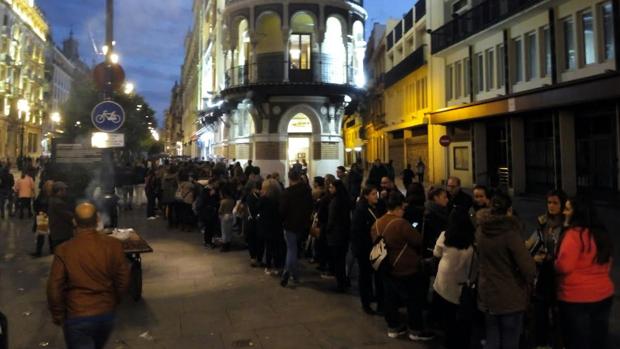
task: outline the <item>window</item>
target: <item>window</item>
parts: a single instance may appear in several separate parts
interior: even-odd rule
[[[457,99],[462,97],[461,93],[462,89],[462,64],[460,61],[455,64],[455,90],[454,94]]]
[[[537,64],[538,58],[536,46],[536,33],[533,32],[526,35],[527,44],[526,67],[527,80],[530,81],[537,78]]]
[[[468,5],[468,0],[458,0],[452,3],[452,10],[453,14],[455,14],[457,13]]]
[[[495,85],[494,84],[494,53],[493,49],[490,49],[486,51],[486,90],[489,91],[493,89]]]
[[[497,46],[497,80],[498,88],[502,88],[505,84],[506,79],[505,78],[506,74],[505,59],[505,48],[503,44]]]
[[[591,11],[585,11],[581,13],[582,37],[582,45],[583,61],[585,65],[593,64],[596,62],[595,53],[595,42],[593,30],[593,17]]]
[[[466,58],[463,63],[464,67],[464,92],[465,98],[469,96],[471,92],[471,63],[469,58]]]
[[[446,74],[446,98],[447,100],[451,100],[454,98],[453,95],[452,83],[453,67],[452,65],[451,65],[447,67]]]
[[[514,83],[523,82],[523,49],[522,40],[519,38],[513,40],[514,52],[514,74],[513,79],[514,77]]]
[[[292,34],[290,38],[290,68],[296,70],[311,70],[311,34]]]
[[[605,60],[611,60],[615,58],[614,30],[613,13],[612,2],[608,2],[601,5],[601,11],[603,26],[603,46],[604,44],[603,56]]]
[[[562,26],[564,37],[564,68],[567,70],[571,70],[576,68],[576,55],[575,50],[573,20],[571,16],[562,20]]]
[[[476,55],[476,74],[477,72],[476,80],[477,92],[479,93],[484,91],[484,57],[482,53],[480,53]]]
[[[543,66],[541,72],[543,77],[547,77],[551,75],[552,63],[551,40],[549,27],[545,27],[541,29],[542,43],[542,48]]]

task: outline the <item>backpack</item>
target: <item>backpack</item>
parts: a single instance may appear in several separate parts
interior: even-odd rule
[[[385,238],[384,239],[383,234],[396,219],[394,219],[387,224],[383,230],[383,233],[379,233],[378,224],[375,223],[375,227],[377,231],[377,238],[374,242],[369,257],[372,266],[374,270],[378,271],[382,268],[384,264],[383,262],[386,258],[388,254]],[[408,244],[405,244],[393,266],[397,264],[404,251]]]

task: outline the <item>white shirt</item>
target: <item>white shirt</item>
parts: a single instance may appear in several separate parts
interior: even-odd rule
[[[440,234],[435,246],[433,253],[435,257],[441,258],[438,268],[438,272],[433,285],[434,290],[442,297],[446,300],[454,304],[459,304],[462,286],[467,280],[471,263],[471,259],[473,255],[473,248],[470,246],[469,248],[460,250],[455,247],[445,247],[445,231]]]

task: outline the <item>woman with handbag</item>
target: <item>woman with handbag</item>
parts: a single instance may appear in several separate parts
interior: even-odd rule
[[[463,343],[469,343],[470,337],[471,323],[459,319],[458,315],[463,287],[471,278],[473,266],[475,230],[471,222],[468,212],[460,208],[455,208],[450,215],[447,229],[440,234],[433,251],[434,256],[440,259],[437,274],[433,286],[435,294],[433,298],[436,300],[442,316],[445,335],[445,348],[450,349],[463,348]]]
[[[358,286],[363,310],[366,314],[373,315],[377,313],[370,307],[373,300],[377,303],[377,312],[383,312],[383,288],[382,281],[379,274],[374,271],[370,262],[369,257],[373,244],[370,231],[373,225],[379,217],[376,208],[379,197],[378,190],[373,186],[367,186],[362,191],[359,200],[353,213],[351,227],[351,245],[353,253],[358,262],[359,272]]]

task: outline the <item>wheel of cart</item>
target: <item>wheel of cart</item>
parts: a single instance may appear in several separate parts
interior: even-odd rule
[[[127,257],[131,263],[131,275],[129,289],[129,293],[134,301],[139,301],[142,297],[142,288],[143,284],[142,275],[141,259],[139,254],[132,254]]]

